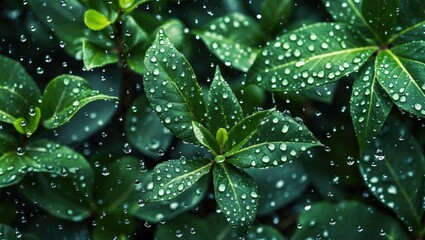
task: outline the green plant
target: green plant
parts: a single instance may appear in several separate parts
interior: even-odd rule
[[[0,239],[230,239],[423,239],[425,235],[424,218],[425,181],[424,132],[424,55],[425,4],[418,0],[249,0],[107,0],[30,0],[24,1],[4,0],[0,12]]]

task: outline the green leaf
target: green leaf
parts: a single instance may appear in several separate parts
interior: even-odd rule
[[[202,145],[211,150],[211,152],[215,155],[220,154],[219,147],[216,138],[203,126],[200,123],[196,122],[192,122],[192,125],[194,133],[197,139]]]
[[[65,43],[65,49],[71,56],[82,58],[78,56],[81,49],[81,41],[84,36],[85,31],[84,18],[84,14],[86,7],[77,0],[66,0],[66,5],[61,1],[31,0],[27,0],[32,10],[40,21],[44,23],[52,32],[57,38]]]
[[[135,0],[119,0],[119,4],[122,9],[126,9],[132,6]]]
[[[192,215],[186,214],[166,222],[165,224],[159,226],[155,232],[155,236],[154,239],[161,240],[176,240],[180,239],[191,240],[196,240],[200,239],[207,240],[213,240],[215,239],[211,233],[209,227],[204,219]]]
[[[397,20],[397,24],[396,29],[397,33],[389,40],[390,43],[394,41],[396,43],[406,43],[412,41],[416,41],[423,40],[423,33],[425,30],[425,2],[421,0],[402,0],[400,2]]]
[[[254,83],[263,88],[276,91],[297,91],[323,85],[334,82],[343,77],[359,69],[378,48],[377,46],[370,45],[358,32],[346,24],[338,23],[317,23],[293,31],[281,36],[267,46],[259,56],[248,73],[249,82]]]
[[[85,174],[85,169],[89,168],[88,164],[81,155],[66,147],[51,142],[46,140],[40,140],[29,143],[25,148],[19,147],[17,141],[13,136],[2,133],[0,135],[0,187],[5,187],[17,183],[24,177],[27,172],[44,172],[57,174],[74,173],[81,171]]]
[[[214,164],[213,178],[215,197],[218,205],[229,223],[239,236],[244,236],[255,220],[257,210],[258,200],[259,199],[257,187],[253,179],[244,172],[233,166],[225,163],[220,164]]]
[[[151,109],[145,96],[140,96],[135,100],[127,111],[125,118],[125,130],[127,138],[131,144],[141,152],[146,155],[153,158],[159,158],[158,151],[167,150],[171,143],[173,136],[163,124],[156,114]]]
[[[259,198],[258,211],[257,215],[265,215],[270,214],[294,201],[296,199],[306,190],[310,183],[301,163],[297,161],[293,161],[285,165],[264,169],[260,169],[252,168],[244,170],[253,178],[257,185],[259,190]]]
[[[302,213],[299,219],[299,224],[301,227],[296,232],[292,239],[294,240],[322,238],[329,239],[343,239],[347,240],[368,239],[408,239],[404,229],[396,220],[386,215],[371,207],[355,202],[343,202],[339,204],[334,204],[323,202],[312,205],[311,209]]]
[[[385,43],[392,35],[395,31],[396,22],[398,14],[398,8],[400,0],[362,0],[362,14],[370,27],[375,33],[381,43]]]
[[[188,189],[203,176],[209,173],[212,164],[210,160],[206,159],[200,159],[190,160],[183,159],[179,160],[172,160],[159,164],[156,166],[152,175],[153,179],[153,189],[150,194],[148,201],[159,201],[170,200],[181,194]]]
[[[218,67],[217,66],[214,79],[209,89],[207,111],[208,109],[208,119],[209,128],[212,133],[216,133],[219,128],[231,129],[235,125],[242,120],[243,116],[243,112],[238,100],[232,91],[232,90],[226,81],[224,80]]]
[[[104,49],[96,45],[91,43],[87,40],[83,40],[83,46],[82,50],[83,54],[83,61],[86,68],[88,70],[98,67],[100,67],[104,66],[108,64],[115,63],[119,61],[119,57],[117,53],[113,52],[110,52],[110,50]]]
[[[134,219],[132,219],[127,212],[123,211],[116,211],[118,212],[109,213],[105,215],[99,214],[94,222],[97,222],[93,229],[92,234],[92,240],[117,239],[128,239],[127,235],[128,236],[133,235],[135,230],[136,225]]]
[[[196,141],[192,128],[192,121],[196,121],[202,124],[206,110],[204,101],[201,89],[196,81],[196,77],[190,65],[182,54],[178,52],[170,42],[170,40],[165,36],[163,31],[159,31],[156,40],[148,50],[145,57],[145,65],[146,71],[144,75],[144,89],[152,108],[158,115],[168,129],[176,136],[186,141],[192,142]]]
[[[34,107],[36,108],[30,108],[28,114],[27,113],[28,120],[22,117],[17,119],[13,124],[15,128],[19,133],[24,134],[28,137],[29,137],[35,132],[38,127],[41,116],[41,111],[39,107]]]
[[[266,240],[266,239],[281,240],[285,240],[285,239],[281,234],[278,229],[275,228],[269,225],[268,225],[260,224],[262,225],[255,226],[250,229],[247,233],[245,237],[246,240],[257,240],[261,239]],[[235,232],[231,232],[226,237],[234,240],[240,239]]]
[[[275,111],[270,115],[267,118],[251,138],[251,140],[239,150],[232,153],[227,162],[242,168],[252,168],[250,167],[261,168],[282,165],[295,159],[303,152],[312,147],[321,146],[320,142],[312,134],[305,125],[294,120],[294,119],[279,112]]]
[[[377,76],[373,62],[371,62],[362,68],[358,77],[355,81],[352,88],[352,93],[350,103],[350,111],[354,127],[356,133],[360,148],[364,149],[367,144],[378,134],[384,123],[393,105],[391,99],[389,99],[385,92],[378,83]]]
[[[422,164],[425,160],[423,150],[417,142],[403,125],[395,119],[390,119],[382,130],[381,134],[366,150],[359,165],[364,179],[369,189],[376,198],[396,213],[403,222],[414,231],[418,232],[423,225],[421,221],[424,211],[423,204],[425,171]]]
[[[0,55],[0,122],[4,122],[12,124],[18,119],[22,117],[27,117],[28,114],[31,107],[37,106],[40,95],[40,91],[38,87],[31,77],[27,73],[20,63],[11,59]]]
[[[258,53],[259,44],[262,38],[262,34],[259,26],[256,21],[247,16],[237,13],[233,13],[228,15],[218,18],[208,23],[201,28],[194,31],[195,34],[199,35],[211,52],[218,58],[225,63],[226,66],[231,66],[244,72],[248,71],[255,59]]]
[[[135,193],[138,187],[137,183],[142,178],[144,173],[140,172],[141,166],[140,161],[132,157],[122,157],[100,169],[96,177],[98,183],[96,192],[97,194],[98,205],[99,209],[109,213],[121,211],[128,205],[130,195]]]
[[[9,226],[2,224],[0,224],[0,237],[1,239],[10,240],[14,240],[19,238],[16,236],[21,234],[14,229]]]
[[[34,216],[26,226],[27,231],[41,237],[39,239],[90,239],[89,230],[88,226],[86,222],[76,222],[66,221],[52,216],[47,214],[40,215]]]
[[[265,118],[270,114],[272,110],[263,110],[265,111],[260,111],[253,114],[243,119],[230,129],[228,136],[228,145],[227,149],[226,156],[229,156],[233,154],[237,151],[250,140],[252,136],[256,133],[264,122]]]
[[[396,46],[390,50],[384,50],[379,53],[376,60],[376,68],[378,81],[380,84],[390,96],[395,104],[402,109],[420,117],[425,117],[425,79],[423,75],[423,71],[425,68],[425,41],[418,41]]]
[[[261,15],[261,21],[263,28],[276,33],[282,30],[283,26],[287,24],[290,18],[293,11],[294,5],[293,0],[265,0],[261,5],[260,13]]]
[[[88,28],[89,28],[92,30],[98,31],[103,29],[110,25],[112,22],[105,16],[101,13],[93,9],[88,9],[84,14],[84,22]]]
[[[333,83],[335,84],[330,84],[322,86],[306,89],[302,92],[302,94],[310,99],[317,101],[323,102],[329,104],[331,104],[333,100],[335,94],[337,90],[337,83]]]
[[[125,51],[127,53],[132,50],[132,48],[140,44],[144,45],[148,39],[148,35],[145,30],[141,28],[132,16],[128,15],[126,15],[123,19],[123,29],[126,29],[125,30],[121,36],[124,41]]]
[[[57,128],[67,122],[76,112],[89,103],[98,100],[111,100],[117,98],[101,94],[97,90],[93,90],[89,85],[86,80],[80,77],[72,75],[62,75],[53,79],[46,87],[43,94],[41,108],[43,115],[43,126],[49,129]]]
[[[137,205],[133,204],[129,211],[136,217],[153,223],[157,223],[166,220],[172,219],[180,214],[190,210],[197,206],[205,196],[208,191],[209,181],[210,179],[206,177],[202,177],[187,190],[171,200],[158,202],[144,202],[148,197],[149,192],[152,190],[153,186],[152,178],[150,172],[146,172],[141,181],[141,186],[145,186],[140,189],[138,193],[134,194],[132,198]]]

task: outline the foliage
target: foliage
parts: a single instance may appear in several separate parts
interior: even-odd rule
[[[425,159],[423,149],[425,143],[423,118],[425,114],[425,4],[418,0],[216,0],[155,0],[73,0],[59,1],[33,0],[21,1],[5,0],[0,11],[0,239],[342,239],[424,239]]]

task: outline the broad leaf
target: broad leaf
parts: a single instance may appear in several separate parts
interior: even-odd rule
[[[84,14],[86,7],[77,0],[67,0],[65,5],[62,1],[31,0],[30,0],[28,0],[29,4],[32,10],[40,21],[47,25],[58,38],[60,40],[64,42],[66,52],[75,57],[78,56],[81,49],[81,41],[84,36],[85,28],[84,21]]]
[[[26,227],[27,231],[41,237],[32,240],[41,239],[90,239],[89,226],[84,222],[76,222],[66,221],[52,216],[47,214],[41,214],[33,217]]]
[[[285,165],[266,169],[258,169],[254,168],[246,169],[246,172],[253,178],[257,185],[259,190],[259,202],[257,215],[265,215],[270,214],[283,207],[286,206],[300,196],[307,188],[310,182],[305,172],[301,163],[297,161],[294,161]]]
[[[136,225],[134,219],[125,211],[115,211],[117,212],[103,214],[99,214],[95,220],[93,220],[96,224],[92,231],[92,238],[90,238],[94,240],[115,239],[127,239],[127,236],[131,236],[134,233]]]
[[[123,22],[123,29],[125,29],[121,36],[124,41],[125,47],[125,52],[129,52],[131,49],[139,44],[143,44],[148,40],[148,36],[144,29],[141,28],[137,23],[133,17],[129,15],[128,15],[124,17]]]
[[[146,202],[149,193],[153,188],[152,178],[150,172],[146,172],[142,179],[140,184],[141,186],[137,193],[133,194],[130,198],[136,204],[132,204],[129,210],[131,214],[138,218],[154,223],[157,223],[165,220],[169,220],[183,213],[192,209],[199,204],[206,194],[208,192],[209,178],[203,177],[193,184],[190,188],[171,200],[156,202]]]
[[[423,149],[409,133],[406,128],[394,119],[390,119],[382,131],[382,134],[366,150],[360,163],[360,169],[370,191],[385,205],[392,209],[406,225],[417,232],[421,226],[421,219],[424,213],[423,202],[425,182],[425,171],[422,164],[425,162]]]
[[[376,61],[376,68],[378,81],[380,84],[390,96],[395,104],[404,110],[420,117],[425,117],[425,78],[423,75],[423,69],[425,69],[425,41],[418,41],[396,46],[390,50],[381,51],[378,55]]]
[[[101,94],[97,90],[93,90],[89,85],[86,80],[80,77],[71,75],[61,75],[52,80],[46,87],[43,94],[41,107],[44,127],[49,129],[56,128],[67,122],[76,112],[89,103],[96,100],[111,100],[117,98]]]
[[[224,128],[229,130],[240,121],[242,120],[243,116],[243,112],[238,100],[227,83],[223,78],[220,72],[219,68],[217,68],[215,74],[214,79],[210,87],[208,98],[208,107],[207,105],[208,114],[207,121],[208,119],[209,128],[212,134],[215,134],[219,128]]]
[[[209,173],[212,164],[210,160],[204,159],[198,159],[190,160],[182,159],[180,160],[170,160],[156,166],[152,174],[153,180],[153,188],[150,194],[148,201],[159,201],[170,200],[178,196],[188,189],[203,176]]]
[[[153,110],[157,113],[168,129],[176,136],[183,140],[191,142],[196,141],[192,128],[192,121],[196,121],[202,124],[206,110],[204,101],[201,89],[196,81],[196,77],[189,63],[182,54],[178,52],[161,30],[160,30],[155,41],[146,53],[145,59],[144,90]]]
[[[362,65],[378,48],[370,44],[355,30],[346,24],[338,23],[317,23],[293,31],[281,36],[269,44],[258,57],[248,74],[249,81],[256,84],[265,89],[277,91],[297,91],[323,85],[334,82],[343,77],[359,69]]]
[[[293,11],[294,5],[293,0],[266,0],[262,3],[260,11],[261,17],[261,21],[263,28],[276,33],[280,31],[283,27],[289,20]]]
[[[246,73],[257,56],[259,44],[262,38],[262,33],[257,23],[249,17],[238,13],[233,13],[228,15],[218,18],[207,24],[203,27],[194,31],[198,35],[199,35],[211,52],[228,66],[231,66]]]
[[[19,239],[21,236],[21,234],[14,229],[9,226],[2,224],[0,224],[0,239],[14,240]],[[17,235],[19,235],[19,238],[18,237]]]
[[[138,186],[136,183],[141,181],[144,173],[141,172],[141,164],[139,160],[131,157],[123,157],[109,164],[100,170],[96,177],[97,181],[97,188],[96,190],[99,210],[100,209],[109,213],[123,210],[125,205],[128,205],[129,196],[137,191]]]
[[[4,122],[12,124],[18,119],[22,117],[26,118],[29,112],[30,108],[39,105],[40,90],[36,84],[21,65],[16,61],[0,55],[0,122]]]
[[[397,20],[397,28],[396,26],[397,33],[388,42],[405,43],[411,41],[423,40],[423,33],[425,30],[425,2],[421,0],[401,0],[400,3]]]
[[[234,166],[224,163],[220,164],[214,164],[213,178],[215,197],[218,205],[232,227],[240,236],[244,236],[253,223],[255,219],[259,197],[257,187],[253,179],[248,175]]]
[[[196,240],[200,239],[207,240],[213,240],[217,239],[211,233],[208,225],[206,221],[202,218],[187,214],[186,214],[166,222],[164,225],[160,225],[155,232],[155,236],[154,239],[159,240],[176,240],[180,239],[191,240]]]
[[[200,124],[196,122],[192,122],[194,134],[197,139],[202,145],[211,150],[211,152],[215,155],[220,154],[219,147],[217,143],[218,142],[214,136],[203,126]]]
[[[134,147],[141,152],[146,155],[153,158],[159,158],[158,152],[168,150],[172,140],[172,135],[169,131],[161,122],[157,115],[151,109],[145,96],[141,96],[136,99],[126,113],[125,122],[125,130],[127,138]]]
[[[355,81],[352,88],[352,93],[350,103],[350,111],[354,127],[356,133],[360,148],[364,149],[367,143],[368,143],[378,134],[384,123],[393,105],[391,99],[387,97],[385,92],[378,83],[374,64],[371,62],[362,68],[361,72]]]
[[[305,96],[316,101],[325,102],[323,103],[331,104],[333,101],[334,96],[337,90],[337,83],[333,83],[335,84],[330,84],[322,86],[312,88],[304,90],[302,93]]]
[[[44,140],[35,141],[30,143],[24,148],[19,146],[16,139],[12,136],[1,133],[0,136],[0,187],[12,185],[20,181],[24,177],[27,172],[44,172],[58,174],[74,174],[81,171],[81,174],[85,173],[85,169],[90,168],[84,157],[69,148]]]
[[[282,165],[295,159],[303,152],[312,147],[321,145],[305,125],[294,120],[294,119],[279,112],[276,111],[272,113],[251,138],[250,141],[239,150],[233,153],[227,161],[232,164],[242,168],[248,168],[252,167],[261,168],[272,166]]]
[[[16,119],[14,123],[13,124],[15,128],[19,133],[24,134],[28,137],[29,137],[37,130],[41,116],[41,111],[39,107],[30,107],[29,111],[27,114],[27,119],[23,118],[23,117]]]
[[[119,0],[119,6],[123,9],[124,9],[128,8],[132,6],[135,0]]]
[[[104,66],[108,64],[115,63],[119,61],[119,57],[117,53],[113,52],[110,52],[110,50],[104,49],[96,45],[91,43],[87,40],[83,40],[83,46],[82,50],[83,54],[83,61],[86,68],[88,70],[98,67],[100,67]]]
[[[371,207],[366,206],[356,202],[343,202],[337,205],[323,202],[315,204],[309,210],[302,213],[298,222],[300,227],[296,232],[292,239],[294,240],[323,238],[326,239],[343,239],[347,240],[370,239],[397,239],[401,240],[408,239],[405,231],[398,221],[386,215]]]
[[[243,119],[234,126],[230,130],[228,134],[228,145],[227,149],[226,156],[230,156],[237,151],[250,140],[253,135],[257,132],[264,123],[267,116],[270,115],[272,110],[263,110],[265,111],[260,111],[253,114]]]
[[[84,21],[87,27],[91,29],[92,30],[97,30],[95,31],[101,30],[105,28],[112,23],[108,18],[101,13],[93,9],[90,9],[86,11],[84,15]]]
[[[362,13],[366,21],[374,33],[375,36],[380,43],[385,43],[387,39],[389,39],[395,31],[396,22],[398,14],[398,10],[399,0],[362,0]]]

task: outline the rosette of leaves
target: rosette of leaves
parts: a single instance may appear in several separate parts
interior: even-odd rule
[[[416,9],[423,9],[424,3],[418,0],[361,0],[357,1],[347,0],[328,1],[322,0],[328,11],[336,22],[332,23],[318,23],[310,25],[288,32],[269,43],[258,56],[250,69],[248,73],[249,82],[254,83],[265,89],[273,91],[300,91],[334,82],[354,72],[358,72],[353,87],[350,104],[350,110],[355,130],[359,144],[362,149],[378,134],[394,104],[405,111],[419,117],[425,117],[425,79],[422,73],[425,68],[425,44],[423,32],[425,27],[425,13]]]
[[[37,129],[42,126],[46,129],[54,129],[66,123],[76,112],[89,103],[98,100],[110,100],[115,98],[100,93],[96,90],[93,90],[83,78],[70,75],[62,75],[55,78],[48,84],[42,94],[36,84],[19,63],[6,57],[0,56],[0,109],[0,121],[13,125],[15,131],[1,130],[0,135],[0,188],[15,184],[20,181],[29,172],[44,172],[62,175],[72,174],[91,175],[91,168],[83,156],[69,148],[44,139],[39,139],[32,141],[27,141],[35,134]]]
[[[57,1],[30,0],[29,4],[32,10],[39,19],[48,26],[60,41],[62,45],[68,53],[78,59],[82,59],[87,70],[115,63],[124,64],[136,73],[143,74],[144,69],[143,64],[143,58],[146,50],[152,40],[156,34],[158,26],[162,26],[168,33],[175,35],[174,40],[176,44],[180,44],[183,33],[183,25],[179,20],[173,19],[165,21],[159,21],[152,15],[145,13],[136,10],[138,6],[152,0],[122,0],[104,1],[90,0],[86,1],[70,0],[65,2]]]
[[[248,168],[265,168],[281,165],[291,161],[309,148],[321,145],[305,126],[275,109],[256,112],[249,116],[245,116],[239,102],[217,68],[206,102],[191,66],[182,54],[178,52],[161,29],[152,46],[148,49],[145,59],[144,89],[152,108],[170,131],[177,137],[187,142],[203,146],[209,150],[214,157],[189,160],[184,158],[167,161],[156,166],[153,171],[153,187],[147,201],[166,201],[174,198],[183,193],[199,180],[212,174],[216,201],[219,207],[232,227],[240,235],[244,235],[251,226],[255,219],[259,197],[257,187],[254,181],[243,169]]]

